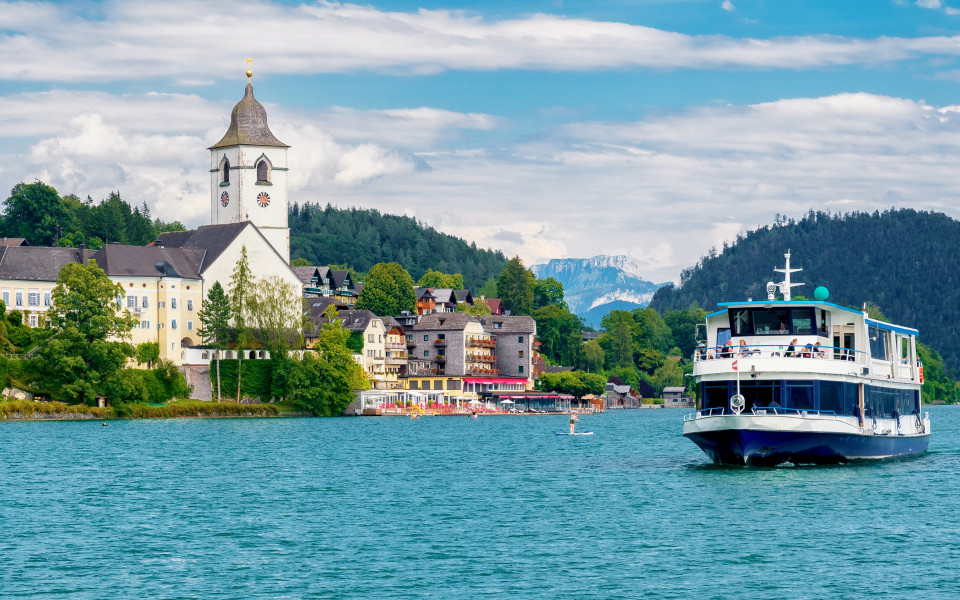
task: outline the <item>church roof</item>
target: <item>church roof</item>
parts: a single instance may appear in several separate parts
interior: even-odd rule
[[[196,230],[164,233],[160,234],[155,244],[157,246],[175,248],[202,248],[206,251],[200,273],[204,272],[240,234],[247,226],[252,226],[250,222],[246,221],[238,223],[200,226]]]
[[[267,124],[267,115],[265,109],[254,97],[252,84],[246,84],[244,97],[232,109],[230,126],[221,140],[208,149],[213,149],[241,145],[268,146],[288,148],[289,146],[279,141],[272,133]]]
[[[76,262],[82,264],[81,251],[75,248],[18,246],[0,246],[0,279],[13,280],[40,281],[52,282],[57,281],[60,269],[68,262]]]
[[[104,246],[92,256],[98,265],[108,276],[175,277],[191,279],[200,279],[199,269],[205,252],[202,248],[170,248],[154,246],[110,245]]]

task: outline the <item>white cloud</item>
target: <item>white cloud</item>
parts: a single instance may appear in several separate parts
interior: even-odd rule
[[[919,7],[929,9],[940,9],[942,6],[940,0],[917,0],[915,4]]]
[[[735,10],[735,6],[733,4],[730,0],[723,0],[722,4],[721,5],[722,9],[729,12]]]
[[[451,69],[472,70],[519,69],[586,70],[601,68],[699,68],[726,67],[806,69],[821,66],[898,61],[928,55],[960,55],[960,37],[858,39],[835,36],[808,36],[765,39],[741,39],[720,35],[693,36],[634,25],[540,14],[492,22],[462,11],[422,10],[415,12],[388,12],[369,6],[323,2],[295,5],[259,0],[231,4],[228,11],[222,2],[174,0],[160,3],[134,0],[104,4],[99,18],[91,18],[73,4],[0,2],[0,56],[0,78],[9,80],[79,82],[166,78],[193,85],[210,81],[212,73],[240,72],[237,56],[255,56],[255,69],[276,74],[305,74],[375,70],[405,74],[430,73]],[[722,6],[728,10],[734,6],[728,0]],[[186,19],[183,15],[208,15]]]

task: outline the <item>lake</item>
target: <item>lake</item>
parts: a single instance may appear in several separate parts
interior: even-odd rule
[[[299,419],[189,419],[95,422],[0,422],[0,524],[0,595],[5,598],[378,598],[904,598],[955,598],[960,590],[960,407],[931,407],[931,450],[920,458],[828,467],[729,468],[711,466],[697,446],[681,437],[682,410],[610,411],[581,419],[596,435],[577,438],[554,436],[568,425],[565,416]]]

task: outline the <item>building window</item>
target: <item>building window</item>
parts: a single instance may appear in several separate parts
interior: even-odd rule
[[[429,350],[424,350],[423,352],[423,356],[425,357],[429,357]]]
[[[174,318],[171,322],[171,329],[177,329],[177,322]]]
[[[193,309],[193,303],[192,299],[188,299],[187,302],[187,309],[188,311],[192,311]]]
[[[136,296],[127,296],[127,307],[130,308],[137,308],[138,304],[138,297]]]
[[[266,160],[262,160],[257,163],[256,171],[257,169],[257,183],[264,183],[269,182],[269,166]]]
[[[2,298],[5,305],[9,305],[9,291],[3,291],[2,294]]]
[[[162,309],[165,308],[165,302],[163,301],[158,301],[158,308]]]
[[[523,358],[524,356],[524,352],[525,351],[522,350],[518,351],[518,356],[519,358]]]
[[[177,307],[177,299],[174,297],[175,298],[171,298],[171,307],[172,309],[176,309]]]
[[[374,334],[368,334],[367,339],[368,337],[368,342],[374,342]]]
[[[423,337],[423,341],[425,341],[425,342],[429,340],[429,336],[428,335],[424,335]]]
[[[35,314],[30,314],[29,317],[29,325],[32,327],[37,327],[38,325],[38,316]]]
[[[222,162],[221,177],[221,183],[229,183],[229,174],[230,164],[228,158],[224,157]]]
[[[28,306],[40,306],[40,292],[30,292],[28,295]]]
[[[159,322],[158,321],[157,328],[158,329],[162,329],[163,327],[163,323]]]
[[[522,373],[521,374],[524,372],[524,368],[522,365],[518,367],[518,373]]]
[[[51,292],[45,290],[44,295],[44,306],[48,306],[47,307],[51,306]]]
[[[16,292],[15,293],[15,305],[18,306],[23,306],[23,293],[22,291],[18,291]]]
[[[147,296],[143,296],[142,299],[142,307],[144,308],[148,308],[149,305],[148,298]]]
[[[143,329],[149,329],[150,327],[150,322],[146,320],[142,321],[141,320],[140,327]]]
[[[193,330],[193,325],[192,321],[188,321],[187,324],[187,329],[189,330]]]
[[[523,342],[524,344],[524,337],[522,336],[518,336],[518,343],[522,344]]]

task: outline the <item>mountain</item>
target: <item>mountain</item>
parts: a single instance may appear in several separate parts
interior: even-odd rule
[[[960,222],[943,214],[904,209],[881,212],[828,215],[811,211],[799,221],[778,218],[776,223],[739,236],[735,243],[718,254],[714,249],[695,266],[682,272],[679,287],[667,286],[657,291],[650,305],[658,311],[685,308],[695,303],[709,312],[715,309],[718,302],[766,298],[764,287],[767,281],[781,282],[782,275],[773,271],[774,266],[783,267],[783,253],[791,251],[791,266],[804,269],[791,277],[794,282],[805,282],[792,293],[811,298],[816,287],[825,286],[829,291],[829,302],[858,308],[868,301],[877,305],[891,322],[919,329],[922,341],[940,353],[948,370],[960,372],[960,349],[956,337],[960,315],[960,279],[956,259],[960,254]]]
[[[631,257],[620,255],[616,256],[601,255],[586,259],[553,259],[546,263],[530,266],[531,271],[539,278],[554,277],[564,285],[564,297],[571,311],[584,319],[588,325],[598,325],[601,318],[611,310],[618,309],[630,310],[647,305],[658,288],[665,284],[654,284],[643,279],[639,265]]]
[[[506,264],[506,259],[501,252],[477,248],[475,243],[470,244],[459,238],[439,232],[410,217],[384,214],[374,210],[352,208],[344,209],[307,203],[303,205],[293,204],[289,213],[291,259],[304,258],[314,265],[346,264],[363,273],[379,262],[397,262],[407,270],[415,281],[431,268],[448,274],[461,273],[467,288],[478,289],[490,278],[497,278]]]

